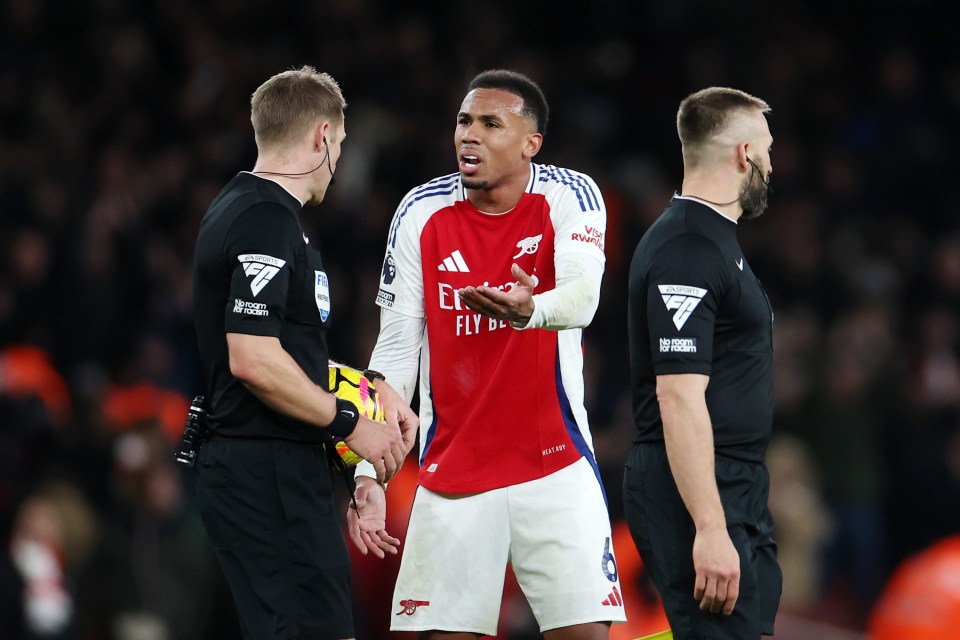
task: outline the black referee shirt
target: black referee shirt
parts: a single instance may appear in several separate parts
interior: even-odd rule
[[[311,246],[297,219],[302,207],[296,198],[276,183],[245,172],[237,175],[212,202],[200,225],[194,260],[194,308],[199,347],[208,391],[211,428],[221,435],[276,438],[319,443],[325,442],[324,430],[278,414],[261,402],[230,373],[226,332],[275,337],[315,384],[328,389],[328,353],[326,334],[331,308],[329,287],[319,251]]]
[[[663,427],[656,395],[656,374],[703,374],[710,377],[705,399],[713,426],[716,453],[747,461],[761,462],[771,434],[773,417],[772,361],[772,309],[766,295],[742,253],[736,237],[737,224],[701,202],[676,196],[640,241],[630,267],[628,327],[629,332],[634,414],[638,432],[635,442],[663,442]]]

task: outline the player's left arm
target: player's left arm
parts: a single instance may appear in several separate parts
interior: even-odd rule
[[[518,283],[507,292],[489,287],[467,287],[459,291],[460,300],[471,310],[495,319],[509,321],[515,329],[539,328],[557,330],[585,327],[590,323],[599,303],[600,286],[604,265],[592,257],[579,253],[571,253],[555,259],[556,279],[556,288],[534,295],[535,281],[515,263],[512,267],[512,273]]]
[[[495,319],[509,321],[515,329],[539,328],[557,330],[585,327],[591,322],[599,303],[600,288],[605,261],[603,248],[606,228],[606,212],[604,203],[595,184],[588,176],[576,173],[575,188],[565,184],[551,205],[553,219],[556,230],[554,242],[555,289],[535,294],[536,281],[515,263],[511,270],[518,283],[505,292],[491,287],[467,287],[458,291],[460,299],[472,310]]]

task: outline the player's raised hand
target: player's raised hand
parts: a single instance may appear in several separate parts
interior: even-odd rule
[[[398,471],[402,464],[407,452],[399,426],[380,423],[361,416],[353,433],[343,439],[349,448],[362,457],[372,463],[377,473],[377,481],[386,482]]]
[[[409,453],[415,443],[417,430],[419,426],[419,419],[417,415],[404,400],[385,380],[378,379],[373,383],[383,405],[386,423],[391,426],[398,426],[401,432],[405,448],[405,453]]]
[[[385,529],[386,523],[386,502],[384,489],[371,478],[360,476],[357,480],[357,486],[354,496],[348,507],[347,518],[348,534],[351,540],[364,556],[371,552],[380,559],[384,558],[386,553],[396,555],[400,544],[400,540],[388,534]]]
[[[693,552],[693,559],[696,576],[693,596],[700,604],[700,610],[730,615],[734,610],[739,594],[739,587],[741,571],[739,555],[725,527],[704,531],[698,531],[694,539]]]
[[[470,287],[461,288],[458,292],[459,298],[469,309],[494,319],[508,321],[517,326],[523,326],[528,323],[534,310],[535,304],[532,299],[536,281],[514,262],[511,269],[512,274],[518,281],[508,289],[502,290],[488,286]]]

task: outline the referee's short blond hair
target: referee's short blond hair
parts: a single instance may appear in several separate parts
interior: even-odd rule
[[[254,92],[251,98],[251,119],[257,144],[260,149],[283,148],[295,143],[320,121],[327,120],[336,125],[342,124],[346,103],[339,86],[332,76],[305,65],[299,69],[285,71],[271,77]]]
[[[735,122],[739,114],[757,113],[766,114],[771,110],[767,102],[740,90],[726,87],[710,87],[691,94],[682,101],[677,112],[677,129],[682,145],[685,160],[695,165],[707,152],[709,146]]]

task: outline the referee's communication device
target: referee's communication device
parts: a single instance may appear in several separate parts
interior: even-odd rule
[[[200,395],[195,397],[189,408],[183,434],[175,457],[176,462],[191,467],[195,465],[197,455],[208,434],[206,413],[203,407],[204,396]]]

